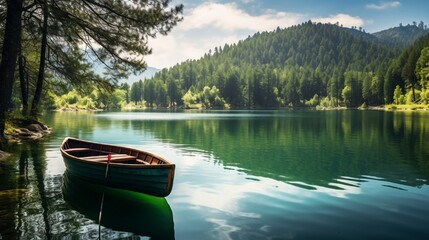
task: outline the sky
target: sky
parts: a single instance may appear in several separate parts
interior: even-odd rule
[[[405,25],[422,21],[429,26],[429,0],[400,0],[396,1],[364,0],[212,0],[208,1],[196,0],[173,0],[170,5],[184,4],[183,20],[177,24],[167,36],[158,35],[153,39],[149,39],[149,45],[152,49],[152,54],[144,57],[148,66],[160,69],[170,67],[189,59],[198,59],[216,47],[232,44],[251,36],[257,32],[272,31],[278,27],[285,28],[309,21],[327,23],[334,23],[338,22],[345,27],[360,27],[369,33],[373,33],[397,26],[401,23]]]

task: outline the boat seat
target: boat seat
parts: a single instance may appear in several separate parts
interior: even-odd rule
[[[136,158],[135,156],[131,156],[124,154],[112,154],[111,157],[110,162],[119,162],[123,161],[136,160]],[[81,157],[81,159],[93,161],[98,162],[107,162],[107,155],[97,155],[99,156],[95,156]]]
[[[82,159],[86,159],[88,160],[93,159],[104,158],[102,159],[107,160],[107,156],[109,155],[106,154],[102,154],[104,155],[97,155],[91,156],[81,157]],[[118,158],[128,156],[130,155],[124,154],[111,154],[111,157],[114,158]]]
[[[136,159],[136,161],[142,164],[149,165],[149,163],[144,161],[140,159]]]
[[[93,149],[87,148],[72,148],[68,149],[63,150],[68,153],[79,152],[91,151]]]

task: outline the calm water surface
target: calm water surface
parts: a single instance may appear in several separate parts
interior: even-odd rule
[[[51,113],[44,120],[55,129],[50,137],[37,143],[16,145],[9,150],[16,154],[8,160],[0,162],[0,239],[59,238],[96,239],[101,232],[102,238],[159,239],[429,239],[429,112],[321,111],[209,111],[153,112]],[[123,145],[153,152],[176,163],[176,176],[172,193],[167,198],[158,198],[138,193],[114,189],[107,189],[101,229],[99,234],[98,213],[103,187],[86,183],[70,177],[67,173],[58,148],[65,136]]]

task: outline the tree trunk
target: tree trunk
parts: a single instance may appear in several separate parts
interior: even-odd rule
[[[40,57],[40,61],[38,77],[34,97],[32,103],[30,115],[34,118],[37,118],[38,113],[39,109],[38,107],[42,96],[43,83],[44,79],[45,61],[46,55],[47,40],[48,20],[48,5],[45,1],[43,11],[44,15],[44,19],[42,33],[42,39]]]
[[[25,57],[20,54],[19,59],[19,75],[21,92],[23,109],[22,110],[22,114],[24,117],[27,116],[28,108],[28,82],[27,75],[25,69],[26,62]]]
[[[16,65],[20,37],[21,27],[21,20],[23,0],[8,0],[7,3],[6,24],[5,25],[2,55],[0,66],[0,136],[0,140],[5,142],[4,134],[6,117],[6,113],[10,106]]]

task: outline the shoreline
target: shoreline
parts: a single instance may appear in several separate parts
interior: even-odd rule
[[[8,143],[19,143],[23,141],[28,142],[36,141],[42,139],[52,132],[52,128],[40,122],[36,121],[27,122],[15,119],[16,120],[10,120],[10,125],[12,126],[5,134]],[[294,107],[276,108],[260,108],[260,110],[271,110],[275,109],[292,110],[312,110],[317,111],[350,110],[361,110],[384,111],[391,112],[395,111],[402,112],[424,112],[429,111],[429,105],[397,105],[392,104],[388,105],[383,105],[363,107],[346,107],[342,106],[338,107],[323,107],[319,106],[315,107],[300,107],[292,108]],[[102,109],[90,109],[62,108],[62,109],[51,110],[55,112],[92,112],[109,111]],[[119,110],[133,110],[156,109],[181,109],[185,110],[190,109],[197,109],[197,108],[184,108],[179,106],[174,108],[169,107],[161,108],[144,108],[138,107],[134,108],[129,106]],[[0,159],[7,159],[11,154],[0,150]],[[212,109],[198,108],[200,110],[214,110]],[[216,109],[219,110],[235,110],[233,109]],[[241,109],[244,110],[255,110],[255,108],[250,109]]]
[[[386,111],[429,111],[429,105],[397,105],[389,104],[391,105],[386,105],[385,108]]]
[[[16,119],[10,121],[11,128],[5,132],[5,136],[9,144],[10,143],[19,143],[23,141],[35,141],[43,138],[48,135],[52,132],[52,128],[40,122],[36,121],[29,121]]]
[[[325,107],[321,106],[311,107],[306,106],[290,107],[256,108],[210,108],[194,107],[190,107],[178,106],[173,108],[171,107],[146,107],[142,108],[141,106],[132,107],[128,106],[120,109],[104,110],[106,109],[88,109],[68,108],[56,109],[51,111],[58,112],[98,112],[119,110],[120,111],[138,110],[155,109],[162,109],[169,110],[173,109],[190,110],[271,110],[275,109],[284,110],[310,110],[321,111],[344,110],[366,110],[389,111],[429,111],[429,105],[399,105],[389,104],[387,105],[381,105],[362,107],[347,107],[343,106],[335,107]]]

